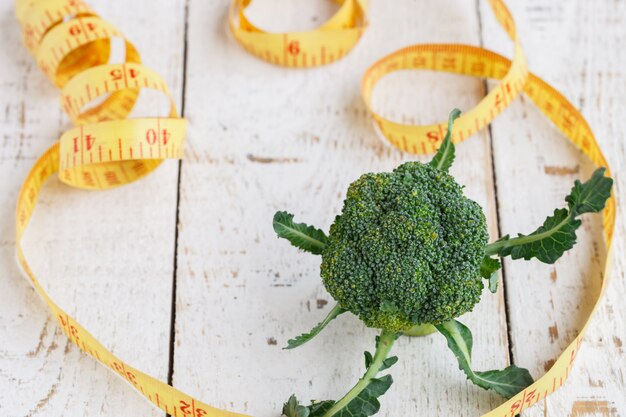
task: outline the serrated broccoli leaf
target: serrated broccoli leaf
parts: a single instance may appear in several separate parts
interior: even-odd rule
[[[309,417],[321,417],[325,415],[332,407],[336,402],[332,400],[326,400],[328,401],[314,402],[308,407],[311,413]]]
[[[387,375],[380,378],[372,378],[360,393],[341,409],[326,416],[336,402],[331,400],[316,402],[308,406],[303,406],[297,403],[293,394],[289,400],[283,407],[283,416],[292,417],[369,417],[375,414],[379,411],[380,407],[379,397],[386,393],[393,382],[391,375]],[[294,400],[295,404],[291,402]]]
[[[475,373],[478,378],[483,381],[487,381],[489,386],[482,388],[492,389],[508,399],[512,397],[535,382],[527,369],[518,367],[514,365],[511,365],[501,370],[477,371]]]
[[[568,204],[568,209],[556,209],[553,215],[547,218],[542,226],[529,235],[520,234],[512,239],[508,235],[491,244],[487,245],[485,252],[487,256],[498,255],[502,257],[510,255],[514,259],[522,259],[529,260],[534,257],[545,263],[553,263],[576,244],[576,230],[580,227],[581,223],[577,216],[584,213],[598,212],[603,209],[610,195],[613,179],[604,176],[605,168],[598,168],[587,182],[583,183],[577,180],[571,192],[565,199]]]
[[[287,417],[309,417],[310,413],[309,407],[304,406],[300,405],[295,395],[291,395],[288,401],[283,405],[282,414]]]
[[[290,417],[369,417],[379,412],[380,404],[378,398],[385,394],[393,382],[392,376],[388,375],[376,378],[378,373],[394,365],[397,361],[397,357],[386,357],[399,334],[394,333],[383,330],[381,337],[377,338],[376,351],[373,356],[369,352],[365,352],[366,372],[353,388],[342,398],[338,401],[326,400],[328,401],[315,402],[305,407],[307,411],[303,412],[301,406],[293,395],[283,407],[283,414]]]
[[[473,342],[471,331],[465,325],[455,320],[441,324],[435,325],[438,331],[444,335],[447,340],[448,347],[452,350],[458,361],[460,369],[464,371],[468,379],[478,386],[485,389],[491,389],[495,391],[506,398],[510,398],[530,385],[534,382],[528,370],[512,365],[502,370],[493,370],[481,372],[473,371],[471,365],[471,355]]]
[[[380,378],[372,378],[364,389],[344,407],[332,415],[335,417],[368,417],[374,415],[379,411],[380,407],[379,397],[386,393],[393,382],[391,375],[386,375]]]
[[[330,401],[312,402],[312,404],[308,406],[301,405],[294,394],[288,400],[283,406],[282,415],[288,417],[321,417],[334,405],[335,401]]]
[[[436,168],[447,172],[451,166],[455,158],[455,147],[451,140],[453,126],[456,119],[460,116],[461,112],[459,109],[453,109],[449,116],[448,125],[448,129],[443,141],[433,159],[431,160],[430,165]]]
[[[338,316],[343,313],[347,311],[341,307],[338,303],[329,313],[324,320],[319,323],[312,329],[307,333],[302,334],[298,336],[293,339],[288,340],[288,345],[283,349],[292,349],[302,345],[310,340],[322,331],[326,326],[329,323]]]
[[[498,259],[494,259],[487,256],[483,260],[481,265],[480,272],[482,277],[488,280],[488,287],[491,292],[494,293],[497,291],[498,277],[498,271],[501,267],[501,263]]]
[[[590,212],[596,213],[601,211],[604,207],[606,202],[610,196],[611,190],[613,183],[612,179],[604,176],[606,168],[600,168],[595,171],[590,179],[586,182],[582,183],[577,179],[571,192],[566,198],[570,210],[574,216]]]
[[[287,212],[280,211],[275,213],[273,220],[273,227],[279,238],[287,239],[293,246],[314,254],[321,254],[327,243],[328,239],[324,232],[312,226],[302,223],[294,223],[293,219],[294,215]]]
[[[502,242],[506,244],[499,250],[498,255],[502,256],[506,256],[510,255],[513,259],[522,259],[529,260],[534,257],[540,261],[545,263],[552,264],[562,256],[565,252],[573,247],[576,242],[576,230],[581,226],[581,221],[571,217],[567,209],[556,209],[553,215],[547,218],[542,226],[528,236],[520,235],[516,238],[512,239],[506,236],[495,243]]]

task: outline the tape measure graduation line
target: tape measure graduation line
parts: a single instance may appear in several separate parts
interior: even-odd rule
[[[368,0],[332,0],[341,5],[336,13],[326,22],[316,30],[304,32],[278,33],[270,33],[259,28],[250,22],[245,14],[245,10],[250,4],[252,0],[233,0],[229,12],[229,27],[236,40],[250,53],[266,61],[279,65],[290,67],[314,67],[331,63],[341,58],[351,51],[360,38],[368,23]]]
[[[182,156],[185,121],[178,118],[171,98],[170,118],[119,120],[128,115],[137,99],[139,88],[152,88],[169,95],[167,88],[158,75],[139,64],[139,55],[128,41],[126,64],[107,65],[111,36],[121,36],[117,30],[97,17],[86,5],[76,0],[17,0],[16,12],[22,25],[26,45],[36,56],[41,67],[58,86],[63,86],[62,105],[78,126],[62,135],[60,143],[50,148],[33,167],[20,191],[17,212],[18,261],[35,288],[48,305],[71,341],[94,358],[112,369],[158,407],[175,416],[246,416],[211,407],[132,367],[116,357],[49,298],[29,268],[19,243],[31,216],[41,188],[48,177],[60,170],[61,180],[73,186],[90,189],[103,189],[133,181],[150,172],[165,158]],[[386,119],[372,110],[371,98],[376,82],[391,72],[406,69],[426,69],[501,79],[500,84],[475,107],[458,120],[453,140],[458,143],[486,126],[521,92],[527,94],[557,127],[598,166],[609,166],[584,118],[566,98],[536,76],[528,73],[524,56],[516,34],[513,18],[501,0],[489,0],[494,13],[515,44],[513,61],[487,50],[467,45],[418,45],[400,50],[380,60],[367,71],[362,81],[362,92],[376,124],[393,145],[408,152],[427,153],[435,150],[445,134],[446,124],[427,126],[403,125]],[[355,44],[366,24],[367,1],[345,0],[336,15],[317,31],[295,34],[268,34],[250,24],[243,13],[250,0],[233,0],[229,21],[236,39],[251,52],[270,62],[295,67],[315,66],[338,59]],[[616,200],[611,196],[603,213],[604,233],[608,248],[603,284],[591,314],[580,333],[558,358],[552,368],[532,385],[483,417],[513,416],[544,398],[561,386],[568,376],[590,320],[604,294],[610,273],[609,263],[616,211]],[[101,104],[90,108],[84,107],[99,95],[107,97]]]

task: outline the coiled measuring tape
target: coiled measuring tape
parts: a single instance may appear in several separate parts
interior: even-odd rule
[[[76,321],[55,304],[40,285],[26,261],[20,243],[45,180],[58,171],[61,180],[71,186],[89,189],[106,189],[136,180],[152,171],[166,158],[181,158],[184,144],[185,121],[179,118],[167,87],[158,75],[140,64],[139,54],[127,40],[124,64],[108,64],[111,38],[123,36],[79,0],[17,0],[16,13],[22,26],[26,46],[35,56],[40,67],[62,91],[61,103],[76,126],[64,134],[37,162],[28,175],[19,194],[17,210],[17,245],[18,261],[34,287],[47,304],[70,340],[82,350],[110,368],[159,408],[175,416],[211,417],[246,416],[212,407],[140,371],[117,358]],[[362,93],[375,123],[386,138],[399,149],[417,154],[435,151],[446,132],[447,123],[428,126],[407,125],[393,122],[375,113],[371,105],[372,90],[381,78],[396,70],[425,69],[500,79],[500,83],[474,108],[456,122],[453,140],[459,143],[486,126],[521,92],[529,96],[566,137],[591,159],[596,166],[605,166],[610,176],[607,162],[586,120],[564,96],[527,70],[526,62],[516,34],[514,20],[501,0],[490,0],[490,4],[498,20],[515,44],[513,61],[485,49],[464,45],[418,45],[402,49],[382,59],[369,68],[362,81]],[[344,0],[335,16],[317,31],[289,34],[270,34],[255,27],[245,18],[244,11],[250,0],[233,0],[229,17],[230,26],[236,38],[248,51],[272,63],[296,67],[308,67],[328,63],[340,58],[355,45],[367,23],[367,2],[363,0]],[[568,377],[588,325],[606,289],[610,270],[610,257],[616,212],[616,198],[610,197],[603,212],[603,229],[608,249],[602,287],[592,311],[579,334],[559,356],[550,370],[534,384],[482,417],[512,417],[557,390]],[[169,118],[127,119],[142,88],[154,89],[168,95],[171,104]],[[85,107],[97,97],[105,97],[97,106]]]

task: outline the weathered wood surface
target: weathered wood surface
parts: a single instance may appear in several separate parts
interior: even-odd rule
[[[53,178],[45,188],[32,223],[25,237],[25,248],[33,269],[53,298],[121,357],[162,379],[168,379],[168,366],[177,189],[177,162],[171,161],[147,179],[120,189],[104,192],[87,192],[70,189]],[[0,47],[1,118],[2,141],[0,169],[2,201],[0,212],[2,236],[0,286],[0,332],[3,341],[0,345],[0,415],[8,417],[27,416],[118,416],[122,415],[153,416],[164,415],[131,390],[115,375],[81,352],[69,342],[27,281],[22,278],[15,261],[14,210],[19,187],[35,160],[71,125],[59,105],[59,92],[42,74],[22,44],[12,2],[6,1],[0,5],[2,43]],[[184,28],[184,1],[159,0],[150,4],[150,15],[145,10],[146,3],[93,1],[93,7],[125,33],[141,52],[146,64],[163,75],[180,105],[182,96]]]
[[[124,31],[136,45],[149,66],[164,75],[191,124],[181,175],[177,249],[174,253],[178,166],[173,161],[143,181],[119,190],[94,194],[71,190],[53,180],[47,188],[27,238],[27,252],[44,285],[59,302],[118,355],[165,381],[172,370],[174,385],[215,405],[261,417],[279,415],[281,403],[294,391],[302,400],[336,398],[362,373],[362,350],[372,350],[374,333],[349,316],[341,317],[313,342],[295,351],[281,350],[287,339],[313,326],[333,306],[318,277],[318,258],[298,252],[274,237],[270,218],[278,208],[293,211],[299,219],[327,229],[340,206],[346,186],[364,171],[387,170],[410,158],[377,139],[360,97],[359,82],[363,71],[376,59],[405,45],[422,42],[458,42],[481,44],[510,55],[511,46],[496,25],[485,3],[438,0],[372,2],[372,25],[350,56],[328,67],[296,71],[271,66],[245,53],[232,39],[224,22],[229,1],[189,0],[187,15],[184,1],[157,1],[144,13],[145,2],[91,2],[96,10]],[[3,33],[0,101],[5,109],[2,125],[2,219],[0,328],[5,341],[0,346],[0,416],[162,415],[110,373],[70,345],[14,265],[13,208],[20,182],[34,161],[69,123],[57,105],[58,92],[44,79],[22,46],[10,3],[0,6]],[[503,367],[512,359],[538,377],[573,336],[590,306],[587,300],[598,288],[602,250],[597,219],[587,219],[576,250],[555,266],[517,262],[505,265],[505,293],[486,294],[475,311],[462,319],[474,330],[474,363],[480,369]],[[626,6],[620,2],[518,0],[511,4],[532,70],[563,91],[588,117],[610,159],[620,188],[620,170],[626,159],[619,131],[625,55],[618,47],[625,34]],[[589,176],[590,167],[527,101],[520,100],[488,130],[459,146],[453,173],[487,212],[492,235],[531,230],[561,201],[575,178]],[[625,416],[625,334],[623,224],[617,225],[613,281],[566,387],[527,412],[526,416]],[[441,337],[401,340],[394,351],[401,359],[391,372],[397,382],[383,400],[382,415],[478,416],[502,402],[499,397],[467,384]],[[444,74],[402,73],[384,79],[375,94],[376,108],[397,120],[427,123],[442,120],[453,106],[466,110],[486,93],[483,81]],[[253,21],[273,30],[313,28],[333,12],[333,6],[323,1],[256,0],[250,11]],[[175,334],[170,346],[170,324],[173,319]],[[184,63],[185,25],[188,53]]]
[[[356,50],[335,65],[307,71],[280,69],[258,60],[233,44],[221,19],[228,2],[191,1],[190,8],[186,115],[193,127],[182,172],[179,233],[174,385],[216,404],[260,416],[278,415],[282,404],[294,391],[302,400],[336,398],[353,385],[363,371],[362,350],[372,350],[376,332],[361,325],[355,318],[346,316],[335,321],[317,340],[295,351],[282,351],[288,339],[313,327],[333,305],[319,278],[319,258],[298,252],[275,237],[270,221],[277,208],[293,211],[298,218],[327,230],[343,199],[347,185],[365,171],[389,170],[410,157],[385,145],[375,135],[359,93],[359,80],[365,69],[380,56],[415,41],[436,38],[443,42],[480,41],[478,19],[474,3],[460,4],[452,14],[416,25],[400,16],[424,16],[438,8],[452,10],[454,1],[397,2],[393,9],[381,2],[373,2],[372,24]],[[400,340],[396,351],[402,360],[392,372],[398,383],[385,400],[385,415],[408,415],[430,408],[435,413],[472,416],[487,411],[500,400],[496,396],[468,385],[441,337]],[[426,123],[445,117],[452,107],[468,108],[484,94],[482,81],[442,75],[402,74],[385,80],[376,94],[377,107],[394,118]],[[476,333],[476,365],[484,368],[505,366],[508,353],[504,308],[501,296],[488,296],[468,321]],[[491,213],[492,231],[496,231],[490,148],[486,133],[459,147],[455,170],[473,196]],[[275,30],[310,27],[328,16],[328,10],[320,10],[319,2],[257,2],[250,15],[255,22]]]

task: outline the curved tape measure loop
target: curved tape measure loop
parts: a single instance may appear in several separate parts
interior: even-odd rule
[[[288,67],[314,67],[331,63],[341,58],[351,51],[360,38],[368,23],[368,0],[334,0],[341,5],[336,13],[326,22],[316,30],[301,32],[277,33],[267,32],[252,24],[245,15],[245,11],[252,0],[233,0],[231,4],[228,17],[230,30],[237,41],[250,53],[268,62]]]
[[[388,141],[399,149],[416,154],[432,153],[438,148],[447,131],[447,122],[426,126],[402,124],[389,120],[375,112],[372,105],[372,96],[376,83],[387,74],[401,70],[430,70],[448,72],[483,78],[499,79],[500,83],[474,107],[466,112],[456,121],[452,140],[458,143],[485,127],[522,92],[531,98],[538,107],[561,131],[575,145],[598,167],[606,167],[610,176],[608,164],[586,120],[566,98],[538,77],[528,72],[525,59],[515,31],[515,24],[511,15],[501,0],[489,0],[496,18],[516,45],[512,61],[494,52],[475,46],[452,44],[415,45],[397,51],[379,60],[367,70],[362,80],[362,95],[376,125]],[[513,416],[544,398],[563,385],[568,377],[584,335],[605,291],[610,273],[610,261],[616,213],[616,200],[612,195],[603,211],[603,229],[607,247],[607,257],[602,286],[591,312],[579,334],[559,356],[550,370],[533,384],[495,409],[482,416],[489,417]]]
[[[74,0],[46,0],[43,6],[39,0],[33,0],[16,3],[16,14],[22,26],[22,31],[25,45],[30,52],[34,54],[42,39],[49,29],[61,22],[68,16],[87,16],[96,14],[84,3]]]
[[[168,97],[170,105],[169,117],[177,117],[175,105],[167,86],[160,76],[150,69],[140,64],[127,63],[125,64],[109,64],[93,67],[75,76],[63,88],[61,98],[61,104],[75,124],[95,123],[104,120],[112,120],[126,118],[132,110],[141,89],[145,88],[159,91]],[[95,107],[87,108],[87,105],[97,99],[108,95],[108,99]],[[115,94],[119,97],[113,104],[110,100]]]
[[[425,126],[403,124],[387,119],[374,111],[372,104],[373,90],[379,80],[386,75],[394,71],[417,69],[451,72],[482,77],[486,76],[501,79],[499,86],[491,91],[473,108],[463,113],[455,123],[455,130],[452,140],[457,143],[464,140],[489,124],[519,94],[526,82],[528,73],[525,57],[515,31],[515,26],[506,7],[498,0],[494,0],[490,2],[498,20],[505,28],[515,45],[513,61],[496,59],[495,54],[481,48],[463,45],[437,44],[428,44],[411,46],[395,52],[379,60],[367,70],[362,80],[362,94],[366,104],[377,126],[386,138],[399,149],[416,154],[430,153],[436,150],[447,132],[447,121],[433,125]]]
[[[80,17],[82,18],[71,19],[52,28],[44,37],[36,50],[37,63],[44,73],[58,86],[62,86],[71,78],[78,73],[92,66],[108,62],[109,52],[108,40],[113,37],[120,37],[121,35],[112,25],[101,20],[97,17]],[[97,46],[91,54],[85,54],[81,50],[76,54],[71,53],[82,47],[90,44]],[[73,71],[68,70],[69,65],[67,58],[77,55],[78,59],[71,59]],[[78,60],[83,64],[83,68],[74,68]],[[101,40],[106,42],[96,42]],[[84,58],[88,58],[86,63]]]

